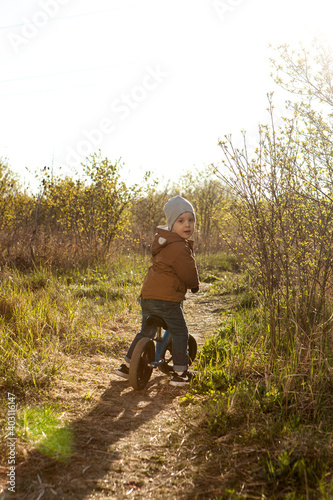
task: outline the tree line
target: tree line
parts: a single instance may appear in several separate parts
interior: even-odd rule
[[[224,246],[221,234],[223,223],[227,217],[230,195],[212,169],[208,167],[200,171],[186,173],[177,183],[161,188],[161,182],[152,178],[151,173],[147,172],[141,183],[132,185],[125,181],[122,175],[123,164],[119,161],[112,161],[97,152],[88,157],[82,165],[82,175],[74,177],[54,176],[50,168],[46,166],[35,174],[40,182],[36,195],[21,189],[19,179],[13,173],[5,160],[0,161],[0,240],[2,261],[28,267],[43,264],[62,266],[92,263],[99,259],[105,259],[120,251],[148,251],[157,225],[165,224],[164,205],[171,196],[180,194],[190,199],[195,207],[197,219],[196,232],[196,247],[198,251],[218,251]]]

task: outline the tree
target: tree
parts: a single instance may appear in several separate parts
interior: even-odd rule
[[[175,184],[173,190],[181,194],[190,200],[194,207],[196,214],[196,242],[199,250],[207,252],[219,249],[222,241],[221,236],[225,228],[230,222],[230,209],[232,202],[232,197],[229,192],[225,183],[220,180],[216,175],[216,169],[212,166],[208,166],[203,171],[188,172],[182,176],[177,184]]]
[[[297,99],[287,102],[288,117],[283,118],[283,125],[276,130],[272,97],[269,96],[270,125],[260,126],[258,146],[252,157],[248,153],[245,135],[243,149],[234,148],[230,137],[220,142],[224,155],[224,164],[228,167],[229,175],[221,176],[238,199],[234,212],[243,242],[240,251],[258,291],[258,298],[262,305],[264,328],[270,334],[272,356],[285,351],[293,361],[319,349],[325,352],[330,345],[330,320],[333,302],[331,298],[332,282],[333,207],[332,198],[332,145],[330,137],[329,108],[332,104],[331,89],[328,82],[332,80],[332,62],[326,50],[313,59],[322,65],[320,71],[312,76],[309,63],[310,55],[302,49],[301,55],[293,56],[285,45],[281,50],[286,65],[277,67],[278,72],[284,71],[289,79],[285,84],[279,75],[276,80],[295,94]]]
[[[130,212],[133,201],[141,196],[142,189],[139,185],[127,186],[120,176],[122,165],[120,161],[112,162],[107,158],[102,158],[100,153],[95,153],[86,159],[83,168],[83,173],[80,178],[63,177],[51,175],[49,167],[44,167],[39,175],[41,179],[41,190],[35,197],[34,224],[31,241],[31,251],[34,262],[38,259],[50,262],[72,261],[84,260],[89,262],[100,256],[104,257],[110,252],[112,243],[121,235],[123,230],[129,224]]]
[[[304,177],[313,187],[313,194],[320,196],[324,193],[332,192],[333,178],[332,162],[333,152],[333,120],[333,50],[325,41],[314,40],[311,51],[302,46],[297,50],[293,50],[287,45],[282,45],[277,48],[279,60],[271,59],[276,72],[273,76],[276,83],[289,92],[294,99],[287,102],[287,108],[291,111],[298,123],[298,142],[303,158],[303,166],[306,170]]]
[[[165,186],[163,190],[159,188],[159,181],[155,179],[151,180],[151,173],[147,172],[144,179],[143,189],[141,197],[136,198],[133,202],[131,210],[131,233],[132,241],[144,251],[149,251],[157,225],[165,225],[165,215],[163,209],[164,205],[169,200],[168,186]]]
[[[100,252],[104,255],[109,252],[111,243],[117,238],[129,221],[131,203],[141,194],[141,188],[137,185],[128,187],[120,177],[121,161],[112,162],[107,158],[102,158],[100,153],[89,156],[83,167],[83,177],[75,181],[70,178],[54,178],[44,183],[43,205],[44,209],[44,221],[51,230],[66,236],[75,234],[79,241],[82,250],[92,255]]]
[[[0,159],[0,230],[8,227],[12,220],[14,216],[13,205],[13,200],[19,192],[19,187],[18,180],[14,173],[10,169],[6,160],[4,159]]]
[[[33,201],[32,197],[28,195],[26,191],[21,188],[18,178],[10,169],[6,160],[0,158],[0,230],[1,256],[7,260],[15,259],[21,249],[26,246],[24,242],[26,235],[30,234],[33,206]]]

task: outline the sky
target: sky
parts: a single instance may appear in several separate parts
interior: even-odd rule
[[[52,168],[55,175],[73,176],[83,170],[81,165],[91,153],[100,151],[113,162],[121,158],[124,165],[124,178],[139,183],[147,170],[151,171],[155,178],[176,181],[187,172],[220,162],[223,156],[217,141],[230,133],[237,139],[241,130],[246,130],[250,141],[255,142],[259,122],[267,122],[267,92],[279,93],[270,76],[272,69],[268,60],[275,52],[268,45],[310,43],[314,36],[323,35],[332,43],[333,1],[327,0],[0,0],[0,158],[7,158],[10,167],[33,190],[37,185],[34,173],[45,166]]]

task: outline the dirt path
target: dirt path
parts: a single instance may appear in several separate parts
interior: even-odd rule
[[[26,457],[24,462],[17,467],[17,488],[21,493],[9,493],[7,498],[32,500],[49,499],[137,499],[141,498],[156,499],[195,498],[184,496],[184,491],[193,492],[194,487],[189,454],[185,460],[181,452],[182,440],[180,434],[184,431],[179,414],[179,398],[186,394],[186,389],[170,387],[167,378],[158,372],[154,372],[145,391],[135,392],[126,382],[113,374],[119,363],[119,359],[113,359],[100,355],[81,359],[67,357],[66,378],[57,381],[48,399],[70,409],[68,413],[73,424],[73,452],[66,463],[60,463],[32,449],[24,451]],[[190,331],[201,345],[214,331],[218,323],[218,300],[206,295],[209,285],[203,285],[198,295],[189,294],[184,309]]]

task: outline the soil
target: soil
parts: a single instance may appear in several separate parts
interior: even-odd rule
[[[100,354],[88,357],[66,356],[65,376],[56,380],[47,398],[48,403],[53,401],[66,410],[66,421],[71,420],[73,433],[73,449],[68,461],[59,462],[22,443],[18,443],[19,463],[16,468],[16,493],[3,493],[0,498],[25,500],[56,499],[139,499],[211,498],[208,491],[201,491],[193,465],[196,461],[196,442],[189,443],[185,438],[188,427],[182,420],[181,398],[185,396],[187,389],[170,387],[168,378],[158,371],[154,371],[148,384],[143,391],[134,391],[127,382],[114,374],[124,353],[120,353],[118,358],[114,359]],[[189,294],[184,306],[184,311],[190,332],[200,345],[215,332],[219,322],[219,298],[207,296],[208,284],[203,284],[198,294]],[[6,480],[5,471],[2,467],[3,486]]]

